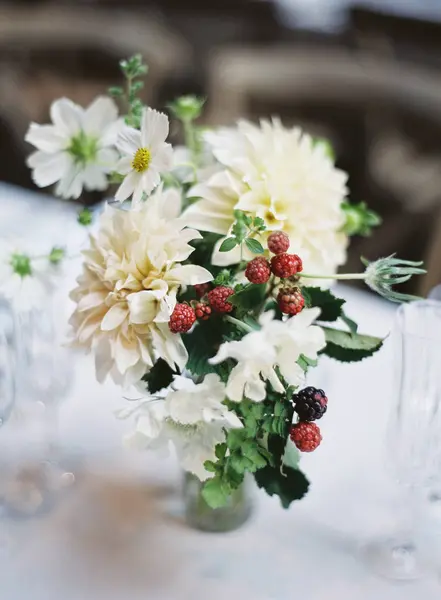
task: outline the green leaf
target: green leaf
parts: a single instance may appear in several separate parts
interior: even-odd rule
[[[232,429],[228,431],[227,438],[227,442],[228,448],[232,451],[239,449],[242,445],[247,434],[243,429]]]
[[[257,229],[260,232],[264,231],[266,228],[265,221],[260,217],[255,217],[253,221],[253,227]]]
[[[124,95],[124,91],[123,91],[122,87],[117,86],[113,86],[108,89],[109,96],[110,95],[114,97],[120,97]]]
[[[208,460],[204,462],[204,467],[206,471],[214,473],[217,472],[217,467],[215,463],[212,461]]]
[[[221,245],[219,249],[220,252],[226,252],[230,251],[238,245],[236,238],[230,237],[224,240]]]
[[[258,486],[264,489],[271,496],[275,495],[279,496],[281,503],[284,508],[288,508],[293,501],[302,499],[308,491],[309,487],[309,482],[303,473],[299,470],[284,466],[282,472],[280,467],[267,466],[257,471],[254,476]]]
[[[342,230],[345,233],[350,236],[357,235],[367,237],[371,235],[373,228],[379,226],[382,222],[381,217],[376,213],[368,208],[365,202],[361,202],[357,204],[352,204],[348,202],[343,202],[342,208],[346,216],[346,222]]]
[[[228,499],[228,492],[225,488],[224,484],[219,476],[215,476],[214,478],[207,480],[202,489],[202,496],[207,504],[213,509],[221,507],[225,505]]]
[[[317,359],[311,359],[302,354],[302,355],[298,358],[297,363],[305,372],[310,368],[308,367],[313,367],[317,366],[318,362]]]
[[[147,383],[148,390],[151,394],[155,394],[162,389],[168,387],[172,383],[175,373],[168,364],[167,362],[160,358],[159,358],[150,371],[143,376],[142,380]]]
[[[235,306],[247,310],[252,310],[261,304],[265,296],[266,290],[266,284],[250,284],[245,287],[233,295],[229,297],[229,302]]]
[[[359,334],[350,333],[326,327],[322,327],[325,333],[327,344],[323,352],[330,357],[343,362],[356,362],[373,355],[377,351],[381,348],[383,341],[381,338]]]
[[[216,457],[220,460],[224,458],[226,454],[228,448],[226,443],[219,443],[221,444],[217,444],[215,448],[215,453]]]
[[[184,122],[190,122],[196,120],[201,115],[202,109],[205,103],[205,98],[199,97],[192,95],[186,95],[178,98],[173,101],[168,106],[174,117]]]
[[[257,254],[261,254],[265,251],[263,247],[259,241],[252,238],[245,238],[245,243],[247,247],[252,253]]]
[[[321,321],[336,321],[342,314],[342,307],[346,300],[335,297],[331,291],[317,287],[302,287],[302,292],[308,305],[314,307],[320,307],[321,312],[318,318]]]
[[[244,474],[247,472],[256,472],[257,468],[254,463],[251,459],[243,455],[239,452],[238,452],[231,455],[228,459],[229,464],[236,472],[240,474]]]
[[[293,469],[297,469],[300,461],[300,453],[295,444],[288,440],[286,444],[285,451],[283,455],[282,460],[282,464]]]
[[[357,333],[358,329],[358,324],[350,318],[342,311],[341,318],[344,323],[348,326],[349,330],[353,333]]]
[[[92,222],[92,212],[86,207],[84,207],[79,213],[77,219],[77,220],[80,225],[87,226],[91,224]]]

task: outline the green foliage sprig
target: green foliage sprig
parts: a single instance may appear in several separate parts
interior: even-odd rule
[[[127,59],[121,60],[119,64],[126,82],[125,88],[118,86],[111,87],[108,91],[111,96],[124,100],[127,106],[127,113],[125,117],[126,124],[137,129],[140,129],[142,112],[144,104],[138,96],[144,86],[144,82],[142,79],[148,72],[148,66],[144,63],[141,55],[137,54]]]

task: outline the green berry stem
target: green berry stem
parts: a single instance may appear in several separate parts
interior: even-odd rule
[[[248,333],[255,331],[255,329],[246,323],[237,319],[234,317],[228,315],[228,316],[225,317],[226,320],[235,325],[243,330]]]
[[[366,280],[366,273],[341,274],[327,275],[308,274],[303,272],[299,273],[300,278],[322,279],[345,280]]]

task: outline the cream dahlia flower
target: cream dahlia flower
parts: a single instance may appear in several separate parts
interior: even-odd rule
[[[126,176],[117,191],[115,198],[121,202],[132,196],[133,206],[139,205],[144,195],[149,195],[161,180],[160,174],[170,170],[173,165],[173,153],[172,146],[165,142],[169,132],[169,123],[168,118],[165,114],[146,107],[143,111],[140,131],[130,127],[125,127],[118,138],[117,146],[122,155],[116,168],[117,172]]]
[[[340,231],[346,220],[341,205],[347,193],[345,173],[335,168],[323,145],[314,143],[313,139],[298,128],[290,129],[284,128],[278,119],[271,122],[263,121],[258,126],[242,120],[235,129],[223,129],[205,134],[206,138],[222,170],[194,187],[190,192],[190,196],[202,198],[187,209],[185,219],[189,226],[227,236],[234,221],[233,210],[241,210],[263,219],[268,233],[275,230],[283,230],[290,236],[292,251],[301,255],[306,271],[319,274],[332,273],[345,262],[346,254],[347,236]],[[217,265],[226,265],[238,262],[240,251],[238,247],[227,253],[218,252],[222,239],[216,247],[212,262]]]
[[[213,278],[208,271],[198,266],[180,264],[195,250],[187,242],[201,237],[198,231],[187,229],[177,217],[180,201],[178,191],[159,188],[138,211],[125,211],[107,206],[101,218],[97,236],[91,236],[91,247],[84,252],[83,274],[77,280],[78,286],[70,295],[77,305],[70,321],[74,331],[74,345],[95,351],[97,377],[101,382],[109,373],[115,382],[127,385],[137,382],[152,366],[160,356],[173,368],[183,368],[187,360],[187,353],[180,336],[170,332],[168,322],[176,304],[176,296],[181,285],[193,285],[209,281]]]
[[[78,198],[81,194],[84,186],[87,190],[105,190],[108,186],[108,175],[116,166],[119,156],[115,146],[118,134],[124,122],[118,118],[118,109],[113,100],[106,97],[98,97],[88,108],[84,109],[66,98],[59,99],[52,104],[50,111],[52,124],[48,125],[31,124],[24,139],[38,149],[28,157],[27,164],[32,170],[32,179],[38,187],[45,187],[58,182],[55,192],[57,196],[68,198]]]

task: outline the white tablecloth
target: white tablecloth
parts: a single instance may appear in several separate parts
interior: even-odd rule
[[[240,530],[229,534],[208,534],[191,530],[184,524],[180,511],[180,473],[173,458],[163,460],[151,455],[132,455],[121,450],[121,434],[129,423],[117,421],[111,411],[122,404],[119,391],[111,383],[101,386],[95,382],[91,357],[77,357],[73,363],[75,382],[61,412],[61,439],[68,452],[77,459],[76,483],[48,513],[37,518],[1,523],[11,542],[0,549],[0,600],[224,600],[283,600],[300,596],[303,600],[435,600],[441,596],[441,587],[435,576],[403,586],[376,578],[357,557],[357,547],[365,538],[394,529],[390,481],[383,468],[382,441],[388,405],[391,401],[391,351],[387,344],[374,358],[352,365],[342,365],[325,359],[310,380],[325,388],[330,399],[327,417],[320,423],[324,440],[319,450],[302,458],[302,466],[312,482],[308,496],[285,512],[277,500],[255,490],[256,509],[252,520]],[[39,197],[12,188],[0,187],[0,222],[35,237],[40,234],[36,221],[59,237],[60,224],[74,235],[75,224],[66,228],[69,205],[41,202]],[[368,294],[342,287],[338,291],[347,298],[347,312],[361,324],[361,330],[378,335],[388,335],[396,307]]]

